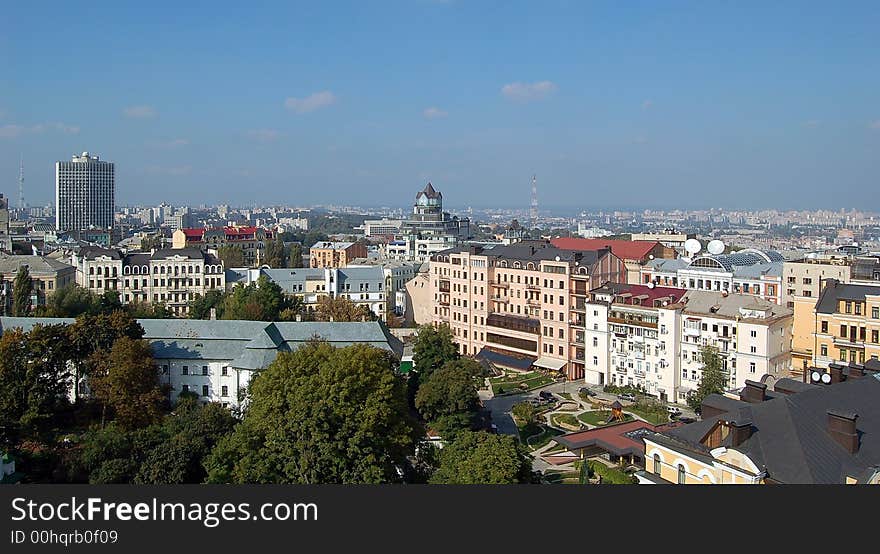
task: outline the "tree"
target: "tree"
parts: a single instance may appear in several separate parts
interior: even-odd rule
[[[70,382],[67,360],[70,356],[63,325],[36,325],[27,333],[18,328],[6,330],[0,338],[0,421],[29,430],[38,430],[47,426],[67,402],[67,393]]]
[[[119,293],[114,290],[107,290],[100,296],[98,304],[100,313],[107,314],[120,310],[123,308],[120,298]]]
[[[164,237],[157,235],[150,235],[142,237],[140,245],[140,250],[143,252],[149,252],[154,249],[160,249],[164,247]]]
[[[212,290],[207,292],[204,296],[198,295],[189,302],[189,308],[188,313],[190,319],[209,319],[211,315],[211,309],[214,307],[217,319],[222,319],[222,309],[225,297],[223,292],[216,290]]]
[[[421,380],[427,378],[431,372],[443,366],[446,362],[453,361],[459,358],[458,348],[453,339],[451,328],[444,324],[437,327],[429,325],[423,325],[419,327],[413,349],[414,353],[413,357],[414,367],[418,372]]]
[[[245,264],[243,251],[241,247],[234,245],[225,245],[218,248],[218,256],[222,261],[225,268],[244,267]]]
[[[256,283],[252,283],[248,285],[239,284],[234,287],[232,291],[223,297],[222,309],[218,310],[224,319],[260,321],[278,321],[282,312],[286,309],[295,306],[284,294],[280,286],[262,274]]]
[[[289,248],[287,267],[292,268],[302,268],[303,266],[302,245],[298,243],[293,243]]]
[[[392,356],[385,351],[365,345],[356,345],[337,349],[322,341],[312,341],[296,351],[281,353],[271,365],[252,379],[250,386],[250,402],[244,418],[232,434],[221,439],[205,463],[209,483],[375,483],[399,481],[399,469],[406,465],[422,432],[408,411],[402,377],[394,373]]]
[[[435,484],[511,484],[532,482],[531,459],[514,437],[483,432],[461,431],[453,442],[439,451],[439,466],[428,482]]]
[[[314,319],[318,321],[333,321],[352,322],[365,320],[370,321],[375,320],[375,316],[369,308],[363,304],[356,304],[347,297],[343,296],[332,297],[326,296],[320,296],[314,310]]]
[[[20,317],[29,316],[31,307],[31,296],[33,292],[33,284],[27,265],[21,265],[13,282],[13,291],[12,295],[13,299],[12,312],[13,316]]]
[[[479,399],[473,374],[468,368],[455,362],[448,362],[445,366],[431,373],[427,379],[421,382],[415,400],[415,405],[422,417],[429,422],[433,422],[445,416],[465,416],[457,420],[469,426],[479,407]]]
[[[727,372],[722,367],[722,362],[717,347],[708,345],[701,348],[700,353],[702,364],[702,374],[700,383],[697,390],[690,395],[687,401],[689,406],[698,412],[705,397],[711,394],[721,394],[727,386],[728,378]]]
[[[520,402],[513,405],[511,411],[514,416],[526,425],[528,425],[535,422],[537,413],[536,412],[535,406],[528,402]]]
[[[266,242],[265,249],[265,256],[264,263],[268,265],[271,268],[284,268],[287,260],[285,256],[285,250],[284,243],[280,235],[277,235],[273,240]]]
[[[60,288],[47,297],[45,306],[38,307],[35,312],[38,317],[70,317],[74,318],[84,314],[94,314],[98,312],[97,298],[87,290],[75,284],[70,284]]]
[[[92,355],[94,359],[90,385],[96,398],[114,411],[116,421],[124,428],[128,429],[146,426],[159,420],[164,396],[160,389],[158,375],[150,346],[146,341],[123,337],[116,340],[109,351],[99,351]]]
[[[118,338],[125,337],[133,339],[141,339],[144,335],[144,330],[136,320],[126,311],[120,310],[109,314],[85,315],[78,317],[74,324],[67,326],[67,341],[71,348],[71,361],[74,367],[74,382],[78,385],[74,388],[77,399],[79,394],[79,383],[82,377],[90,375],[95,361],[94,354],[99,351],[109,351]]]

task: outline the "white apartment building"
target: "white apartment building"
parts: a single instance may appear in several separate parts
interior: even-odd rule
[[[55,162],[56,182],[55,204],[56,208],[56,230],[61,231],[77,231],[93,228],[110,229],[114,222],[115,200],[115,167],[113,163],[100,160],[98,156],[93,156],[84,151],[80,156],[74,155],[70,162]]]
[[[665,401],[683,403],[691,392],[698,388],[702,375],[701,347],[711,345],[718,348],[723,368],[729,375],[729,389],[743,388],[746,379],[759,380],[766,374],[777,378],[787,376],[790,364],[792,311],[772,302],[741,294],[703,291],[684,291],[680,289],[639,285],[610,285],[592,290],[586,306],[585,329],[574,333],[583,335],[586,383],[641,386],[649,393]]]
[[[376,266],[369,267],[260,269],[231,269],[227,271],[227,285],[230,289],[239,284],[246,285],[258,282],[260,276],[265,276],[280,287],[286,295],[299,297],[307,310],[312,310],[321,296],[346,297],[355,304],[364,305],[381,320],[386,321],[388,294],[383,268]]]
[[[146,253],[123,253],[117,250],[98,248],[88,248],[72,256],[70,263],[76,267],[76,281],[79,286],[99,295],[108,290],[117,291],[122,304],[137,303],[162,303],[176,315],[185,316],[188,311],[188,303],[197,296],[203,296],[211,290],[225,291],[225,273],[222,262],[216,255],[190,247],[181,249],[164,249]]]

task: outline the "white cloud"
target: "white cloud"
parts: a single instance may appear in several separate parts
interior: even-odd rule
[[[873,121],[869,123],[869,127],[872,129],[880,130],[880,119]]]
[[[648,99],[648,100],[643,101],[642,105],[642,109],[646,110],[652,107],[654,104],[653,100]]]
[[[41,123],[30,126],[26,126],[15,124],[9,124],[0,126],[0,138],[15,138],[27,134],[39,134],[44,132],[53,130],[65,134],[78,134],[81,129],[77,126],[68,125],[61,122],[53,123]]]
[[[132,118],[143,119],[156,117],[157,113],[156,109],[154,107],[147,105],[141,105],[137,106],[132,106],[128,107],[123,110],[125,117]]]
[[[427,119],[432,119],[443,118],[447,116],[448,112],[444,111],[439,108],[435,107],[429,107],[423,111],[423,116]]]
[[[250,130],[245,133],[247,138],[261,142],[272,142],[276,140],[280,137],[281,133],[274,129],[253,129],[255,130]]]
[[[512,100],[521,101],[528,101],[541,99],[555,92],[559,88],[556,84],[550,81],[539,81],[541,82],[529,83],[516,82],[504,85],[501,89],[501,93],[506,97]]]
[[[335,103],[337,98],[331,91],[320,91],[312,94],[304,98],[287,97],[284,103],[285,108],[299,114],[312,112]]]

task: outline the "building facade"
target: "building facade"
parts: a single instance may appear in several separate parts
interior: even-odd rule
[[[753,295],[779,304],[783,302],[782,289],[783,257],[779,252],[747,249],[729,254],[714,255],[706,253],[693,258],[663,259],[649,260],[640,270],[643,284],[652,283],[659,286]]]
[[[55,167],[56,193],[55,197],[56,215],[56,230],[61,231],[78,231],[91,228],[109,229],[113,227],[115,208],[115,164],[100,160],[98,156],[93,156],[84,151],[80,156],[74,155],[69,162],[56,162]]]
[[[384,253],[386,257],[401,261],[428,261],[434,253],[453,248],[470,237],[470,220],[451,215],[443,209],[443,200],[442,193],[434,189],[430,181],[423,190],[417,193],[412,213],[408,219],[402,222],[398,235],[388,243]]]
[[[363,243],[357,242],[339,242],[323,241],[313,244],[309,250],[309,264],[311,268],[340,268],[345,267],[351,263],[355,258],[367,258],[367,248]]]
[[[591,288],[609,282],[623,282],[626,278],[626,269],[622,261],[608,250],[578,252],[559,249],[544,241],[522,241],[509,245],[486,249],[475,247],[445,251],[432,255],[430,265],[430,298],[433,310],[432,324],[449,324],[462,355],[475,355],[484,349],[513,358],[530,359],[536,367],[563,372],[570,380],[584,377],[584,364],[575,358],[574,326],[582,326],[584,300]]]
[[[14,282],[19,271],[22,266],[27,267],[33,285],[30,301],[32,309],[46,304],[46,300],[59,289],[75,282],[75,267],[45,256],[23,255],[11,256],[0,252],[0,313],[11,314],[13,302]]]
[[[550,243],[559,248],[573,250],[595,250],[607,247],[615,255],[623,260],[627,268],[627,283],[636,284],[642,282],[641,273],[641,268],[652,259],[674,259],[678,256],[676,250],[657,241],[634,241],[614,240],[598,238],[572,238],[563,237],[552,239]]]
[[[845,284],[834,280],[828,280],[817,301],[812,318],[813,331],[812,366],[825,369],[834,361],[862,364],[869,360],[877,360],[880,355],[880,285]]]
[[[10,220],[8,199],[3,196],[3,194],[0,194],[0,252],[4,252],[10,254],[12,253],[12,242],[10,232]]]
[[[241,249],[246,267],[256,267],[265,261],[265,246],[268,241],[275,240],[275,230],[252,226],[230,226],[219,228],[179,228],[172,235],[172,249],[179,249],[191,247],[216,250],[225,246],[234,246]]]
[[[224,292],[226,287],[225,274],[222,261],[213,254],[192,247],[180,249],[162,249],[147,253],[124,253],[118,250],[98,248],[88,248],[72,256],[71,260],[75,268],[76,281],[79,286],[99,295],[109,290],[117,292],[123,305],[133,303],[162,304],[178,317],[187,315],[189,302],[213,290]]]

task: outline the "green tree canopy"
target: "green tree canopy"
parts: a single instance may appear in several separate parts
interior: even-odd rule
[[[89,382],[95,397],[105,405],[113,409],[116,422],[124,428],[144,427],[159,420],[162,414],[161,407],[164,397],[160,388],[158,375],[150,346],[146,341],[125,337],[121,337],[115,341],[109,351],[101,350],[93,354],[92,371]]]
[[[413,348],[413,360],[415,369],[423,380],[429,376],[431,372],[442,367],[446,362],[457,360],[459,356],[458,348],[454,341],[451,328],[444,324],[438,327],[423,325],[418,328],[418,333]]]
[[[47,297],[46,305],[38,308],[36,314],[42,317],[74,318],[84,314],[96,314],[99,310],[97,297],[85,289],[75,284],[69,284],[60,288]]]
[[[292,268],[303,268],[303,254],[302,247],[299,243],[295,243],[290,245],[288,249],[288,254],[287,267]]]
[[[12,312],[13,316],[22,317],[30,315],[32,305],[31,298],[33,291],[33,284],[27,265],[21,265],[13,282],[12,299],[13,297]]]
[[[465,415],[464,421],[470,421],[479,408],[479,400],[474,375],[468,367],[453,361],[432,372],[429,377],[421,382],[415,400],[416,407],[423,418],[429,422],[433,422],[445,416]]]
[[[436,484],[511,484],[532,482],[531,459],[514,437],[483,432],[461,431],[455,440],[439,451],[439,466],[428,482]]]
[[[220,441],[207,459],[208,482],[261,483],[379,483],[399,480],[398,469],[404,466],[422,432],[409,413],[402,378],[395,374],[393,357],[385,351],[364,345],[356,345],[337,349],[322,341],[315,341],[293,352],[281,353],[273,363],[253,379],[250,385],[250,402],[243,420],[231,434]]]
[[[701,347],[700,351],[702,366],[702,374],[700,383],[697,390],[690,395],[687,401],[689,406],[695,410],[699,410],[704,398],[711,394],[722,393],[727,386],[728,378],[727,372],[723,368],[721,359],[717,347],[709,345]]]
[[[520,402],[512,405],[511,411],[514,416],[525,424],[530,424],[535,422],[537,413],[535,406],[528,402]]]
[[[281,268],[285,267],[287,261],[284,244],[280,234],[272,240],[265,243],[265,256],[263,262],[271,268]]]
[[[226,268],[245,267],[244,253],[241,247],[234,245],[225,245],[219,247],[217,251],[219,257]]]
[[[211,309],[215,308],[217,319],[222,319],[222,310],[225,298],[225,294],[217,289],[206,292],[205,296],[199,295],[189,302],[189,307],[188,314],[190,319],[209,319],[211,314]]]
[[[361,304],[357,304],[348,298],[343,296],[332,297],[326,296],[321,296],[315,306],[313,316],[315,320],[320,321],[354,322],[363,320],[370,321],[375,320],[376,316],[372,312],[366,305]]]

